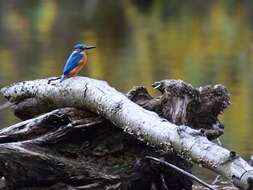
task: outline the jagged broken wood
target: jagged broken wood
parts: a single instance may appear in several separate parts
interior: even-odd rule
[[[242,189],[252,189],[253,169],[248,163],[238,156],[223,148],[211,142],[205,137],[201,131],[192,129],[186,126],[177,126],[160,117],[155,113],[144,109],[136,104],[142,104],[144,108],[151,110],[155,109],[155,106],[149,109],[149,102],[145,101],[135,104],[131,101],[123,94],[110,87],[106,82],[96,80],[82,77],[76,77],[67,80],[63,83],[48,84],[47,79],[18,83],[12,86],[3,88],[1,91],[6,98],[12,103],[16,104],[18,108],[25,110],[30,107],[37,107],[39,113],[43,106],[49,110],[53,108],[66,107],[86,108],[106,118],[129,134],[133,135],[140,140],[151,146],[155,147],[165,152],[174,151],[179,155],[211,169],[227,178],[232,180],[234,184]],[[190,102],[189,97],[199,96],[198,98],[204,102],[209,100],[204,96],[203,89],[199,89],[199,94],[194,90],[187,92],[188,98],[182,97],[182,101],[178,101],[175,106],[177,111],[182,111],[174,116],[168,118],[178,124],[187,124],[188,121],[193,121],[192,123],[198,123],[191,117],[186,116],[189,110],[177,109],[183,107],[188,104],[193,104],[186,109],[198,107],[198,102]],[[173,89],[175,86],[186,85],[181,81],[173,81],[168,81],[167,86]],[[161,91],[166,91],[167,89],[162,87],[164,82],[154,85]],[[163,99],[157,100],[153,99],[153,105],[160,101],[164,103]],[[209,109],[203,111],[195,114],[208,113]],[[213,124],[214,129],[218,123]],[[205,134],[209,135],[209,132],[204,131]],[[145,100],[150,99],[145,95]],[[195,113],[194,109],[189,111]],[[135,98],[130,94],[131,99]],[[213,88],[216,90],[219,86]],[[214,131],[219,133],[218,129]],[[179,94],[182,92],[174,92]]]

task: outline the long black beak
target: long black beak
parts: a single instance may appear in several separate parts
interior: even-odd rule
[[[85,48],[86,50],[96,48],[96,46],[86,46]]]

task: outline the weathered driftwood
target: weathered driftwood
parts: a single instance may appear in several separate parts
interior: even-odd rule
[[[149,156],[147,156],[145,157],[151,160],[165,165],[173,169],[178,172],[183,174],[184,175],[188,177],[194,181],[198,183],[211,190],[215,190],[214,187],[213,187],[197,177],[188,172],[185,171],[178,167],[163,160]]]
[[[108,121],[95,114],[88,111],[71,108],[63,108],[65,109],[56,110],[38,117],[15,125],[2,130],[0,133],[0,171],[5,180],[7,189],[25,189],[29,188],[34,190],[41,189],[117,189],[129,190],[146,189],[191,189],[192,182],[187,178],[178,174],[170,169],[162,168],[158,165],[151,163],[145,159],[145,155],[162,156],[162,158],[171,162],[188,171],[192,165],[175,155],[170,153],[161,153],[139,141],[125,133],[120,129],[114,126]]]
[[[244,189],[251,188],[252,174],[252,168],[243,160],[229,151],[210,142],[204,135],[205,134],[211,139],[221,135],[223,131],[223,127],[217,119],[217,115],[228,105],[229,101],[224,88],[219,85],[212,87],[206,87],[202,89],[195,89],[181,81],[161,81],[153,85],[163,93],[163,97],[153,98],[142,88],[137,88],[128,94],[129,98],[145,108],[149,110],[156,111],[161,116],[179,125],[182,124],[198,128],[204,128],[204,130],[197,131],[184,126],[177,126],[160,117],[153,112],[148,111],[138,106],[132,102],[124,95],[116,91],[104,82],[82,77],[75,78],[66,80],[63,84],[47,85],[47,80],[38,80],[19,83],[10,87],[3,88],[2,92],[9,101],[17,105],[16,114],[23,118],[27,118],[55,108],[66,107],[86,108],[106,118],[126,132],[133,135],[150,146],[166,152],[173,150],[182,157],[191,159],[215,171],[232,180],[235,185]],[[10,131],[6,130],[0,134],[1,142],[10,142],[2,145],[1,149],[7,147],[6,156],[10,155],[9,151],[13,150],[13,155],[16,150],[20,150],[19,146],[31,149],[32,146],[42,146],[38,143],[53,142],[57,141],[57,136],[66,137],[61,130],[59,131],[58,126],[52,131],[43,135],[34,131],[33,143],[28,139],[22,139],[22,135],[14,134],[21,129],[14,130],[18,126],[14,126]],[[155,182],[160,181],[159,185],[168,183],[163,183],[164,176],[160,178]],[[11,178],[8,174],[8,167],[4,176],[10,180]],[[108,127],[104,132],[101,128],[97,131],[102,131],[108,136]],[[3,157],[1,166],[8,161]],[[71,132],[75,128],[67,125]],[[21,110],[30,114],[25,114],[17,110]],[[20,140],[24,140],[20,143],[13,143]],[[26,151],[30,153],[37,149]],[[118,186],[114,182],[114,187]],[[32,109],[35,111],[27,112]],[[95,183],[90,185],[99,185]],[[152,183],[146,183],[152,186]]]

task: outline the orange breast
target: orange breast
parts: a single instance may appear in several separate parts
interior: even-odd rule
[[[84,56],[83,57],[79,62],[78,66],[73,69],[69,74],[70,77],[74,77],[75,76],[79,73],[86,63],[87,61],[87,56],[85,52],[84,51]]]

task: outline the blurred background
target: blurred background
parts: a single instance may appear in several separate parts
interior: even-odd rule
[[[87,76],[108,81],[111,85],[124,92],[136,85],[146,85],[154,95],[151,86],[153,82],[163,79],[181,79],[196,86],[220,83],[225,85],[231,94],[232,104],[225,112],[221,118],[225,125],[225,133],[221,139],[225,147],[230,148],[240,153],[246,160],[253,152],[253,74],[253,14],[252,10],[253,0],[211,0],[207,1],[199,0],[79,0],[72,1],[68,0],[0,0],[0,87],[17,81],[34,79],[60,75],[64,64],[75,43],[80,42],[91,45],[96,44],[98,48],[88,52],[89,60],[81,74]],[[4,127],[17,122],[11,111],[0,112],[0,126]]]

